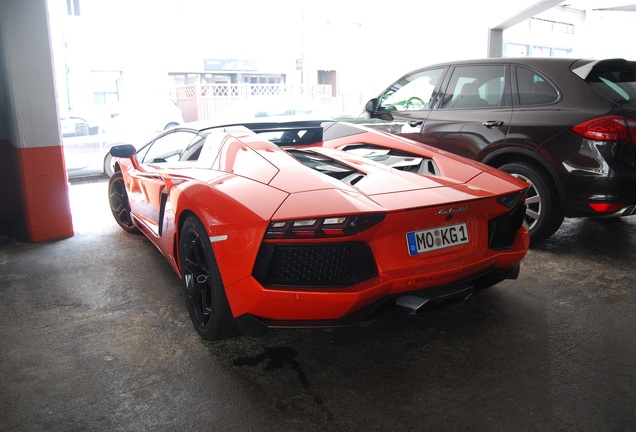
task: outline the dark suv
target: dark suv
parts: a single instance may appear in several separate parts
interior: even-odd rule
[[[413,71],[399,79],[366,105],[372,126],[497,167],[530,183],[526,220],[533,242],[543,239],[556,232],[565,217],[627,215],[636,214],[636,62],[619,59],[600,60],[543,58],[498,58],[440,64]]]

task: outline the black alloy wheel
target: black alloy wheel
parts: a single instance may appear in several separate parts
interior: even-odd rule
[[[137,227],[132,222],[129,199],[126,191],[125,184],[121,171],[117,171],[109,178],[108,192],[111,211],[116,221],[122,229],[128,232],[133,233],[138,231]]]
[[[231,312],[219,271],[206,230],[197,217],[190,216],[185,221],[181,229],[180,240],[180,265],[184,293],[189,314],[196,330],[204,340],[219,340],[233,336],[236,332],[236,324]]]

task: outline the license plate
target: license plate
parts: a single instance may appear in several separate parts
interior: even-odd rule
[[[455,246],[468,243],[468,231],[465,223],[458,224],[418,231],[410,232],[406,233],[408,247],[410,255],[414,255]]]

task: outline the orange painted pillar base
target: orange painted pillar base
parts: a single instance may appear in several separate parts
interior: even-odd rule
[[[65,238],[73,236],[73,230],[68,191],[68,184],[63,156],[63,146],[49,146],[17,149],[17,156],[20,169],[20,176],[22,187],[25,223],[28,239],[33,242],[37,242]]]

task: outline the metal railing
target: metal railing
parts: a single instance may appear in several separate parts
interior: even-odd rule
[[[254,97],[265,96],[298,96],[313,100],[324,105],[333,105],[332,85],[305,85],[283,84],[254,84],[244,83],[242,84],[195,84],[176,87],[176,101],[184,116],[185,121],[205,120],[236,102]]]

